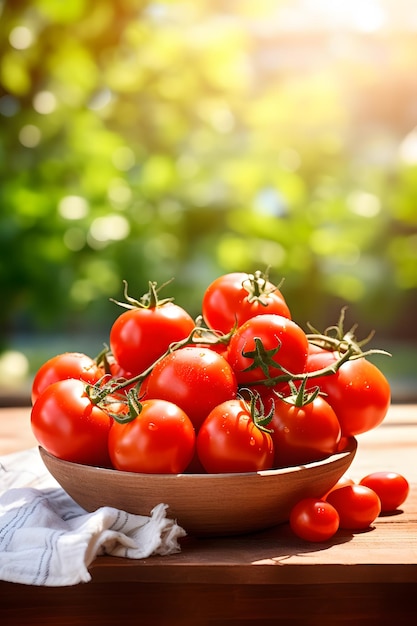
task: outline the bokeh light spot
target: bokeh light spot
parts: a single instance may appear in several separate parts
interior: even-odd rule
[[[112,161],[116,168],[121,171],[127,171],[131,169],[135,164],[135,155],[132,149],[126,146],[121,146],[114,151],[112,155]]]
[[[84,197],[76,195],[68,195],[61,199],[58,205],[58,211],[61,216],[65,219],[70,220],[77,220],[85,218],[89,212],[89,206],[88,201]]]
[[[19,140],[22,145],[28,148],[33,148],[37,146],[40,142],[42,137],[40,129],[36,125],[29,124],[22,127],[19,133]]]
[[[34,97],[33,102],[33,106],[36,111],[41,114],[46,115],[52,113],[55,109],[57,105],[57,101],[55,96],[52,92],[48,91],[39,91]]]
[[[130,226],[128,221],[124,216],[117,214],[109,214],[109,215],[96,218],[92,223],[90,229],[88,236],[88,242],[93,248],[102,247],[112,241],[123,240],[130,234]]]
[[[122,179],[117,179],[112,180],[109,185],[108,192],[108,197],[112,204],[117,208],[124,208],[131,201],[132,197],[132,191],[130,187],[126,181]]]
[[[67,248],[72,251],[76,252],[80,250],[85,246],[86,240],[85,232],[81,228],[73,227],[64,232],[63,239],[64,243]]]
[[[18,385],[25,381],[29,370],[29,363],[27,357],[22,352],[15,350],[7,350],[0,355],[0,379],[2,382],[7,384],[7,387]]]
[[[379,198],[373,194],[367,192],[355,190],[348,195],[347,202],[349,208],[351,212],[361,217],[370,218],[376,217],[381,212],[381,206]]]
[[[30,47],[33,42],[34,38],[32,31],[28,27],[24,26],[17,26],[12,29],[9,35],[9,39],[10,45],[14,48],[18,50],[24,50]]]

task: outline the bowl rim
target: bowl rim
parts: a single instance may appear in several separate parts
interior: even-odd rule
[[[274,468],[252,472],[207,473],[179,473],[175,474],[167,473],[143,473],[120,470],[98,466],[79,463],[63,459],[54,455],[43,447],[39,445],[38,447],[41,457],[48,457],[64,466],[73,467],[84,468],[88,471],[97,471],[104,474],[121,475],[145,479],[152,477],[156,479],[164,478],[166,480],[177,478],[185,480],[212,480],[230,478],[262,476],[264,477],[273,476],[277,476],[302,471],[336,462],[351,454],[355,454],[358,446],[357,440],[354,436],[350,436],[347,440],[343,449],[322,459],[304,464],[278,468]]]

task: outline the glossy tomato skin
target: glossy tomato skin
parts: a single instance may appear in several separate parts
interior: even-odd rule
[[[122,313],[115,321],[110,330],[110,348],[121,368],[135,376],[143,372],[168,350],[170,344],[186,339],[195,326],[193,319],[183,308],[170,302],[147,308],[133,308]]]
[[[341,426],[343,436],[354,436],[373,429],[381,423],[386,415],[391,401],[390,385],[384,375],[373,363],[363,357],[345,362],[335,374],[311,379],[309,383],[311,387],[318,385],[326,395],[326,399],[337,415]],[[318,351],[316,350],[309,355],[307,362],[307,371],[312,372],[328,366],[335,362],[339,356],[335,353],[324,350]]]
[[[104,411],[92,403],[86,394],[84,382],[76,379],[67,379],[54,382],[48,386],[38,398],[32,408],[31,417],[31,424],[33,432],[39,444],[56,457],[78,463],[106,467],[111,467],[108,451],[107,441],[112,422],[112,418]]]
[[[335,453],[337,449],[341,434],[340,424],[334,411],[324,398],[320,396],[302,406],[297,406],[293,402],[280,399],[274,394],[274,413],[271,421],[267,426],[271,433],[275,449],[274,467],[285,467],[303,464],[323,459]],[[268,411],[268,403],[266,403],[266,411]]]
[[[140,473],[171,474],[183,473],[193,457],[195,449],[195,430],[188,416],[177,406],[170,402],[158,399],[143,401],[138,417],[129,422],[125,423],[114,422],[110,432],[108,441],[110,458],[115,469]]]
[[[340,528],[354,530],[365,530],[371,525],[381,512],[381,503],[377,494],[371,489],[362,485],[355,484],[348,485],[332,491],[326,496],[326,501],[332,505],[338,511],[340,522]]]
[[[246,371],[250,367],[254,365],[253,358],[243,355],[256,349],[255,338],[259,338],[267,351],[278,349],[277,353],[272,357],[277,366],[272,365],[269,369],[269,377],[281,376],[282,372],[279,368],[278,364],[293,374],[303,373],[306,365],[308,352],[308,340],[303,330],[293,321],[280,315],[266,314],[253,317],[241,325],[232,336],[230,340],[227,359],[235,372],[238,384],[254,383],[268,378],[259,366]]]
[[[51,384],[57,381],[72,378],[79,379],[91,384],[98,382],[103,377],[104,373],[103,369],[98,366],[96,362],[87,355],[83,353],[75,352],[67,352],[55,356],[44,362],[37,371],[33,380],[31,393],[32,405],[36,401],[40,394]]]
[[[228,361],[220,354],[208,348],[193,346],[188,346],[172,352],[157,363],[146,380],[145,391],[145,398],[158,398],[170,401],[182,408],[191,420],[197,432],[204,420],[214,407],[224,401],[235,398],[237,394],[237,383],[235,375]]]
[[[250,279],[250,275],[242,272],[235,272],[220,276],[209,285],[203,294],[202,307],[203,317],[209,327],[226,334],[230,332],[235,325],[240,326],[250,318],[260,314],[271,313],[291,318],[290,310],[280,290],[267,280],[265,286],[267,294],[262,297],[262,302],[258,299],[250,300],[248,291],[244,286]]]
[[[339,516],[335,508],[327,502],[310,497],[300,500],[292,509],[290,513],[289,523],[292,530],[298,537],[310,542],[321,542],[326,541],[333,537],[338,530],[339,526]]]
[[[204,421],[197,435],[197,455],[205,471],[209,473],[221,473],[254,472],[271,468],[273,463],[273,442],[269,433],[261,430],[256,426],[252,418],[247,404],[242,399],[234,399],[222,403],[214,408]]]
[[[359,484],[366,486],[376,492],[381,502],[381,512],[390,512],[396,510],[407,498],[409,491],[409,484],[406,478],[397,472],[387,471],[374,472],[364,477]]]
[[[351,478],[347,476],[343,476],[335,483],[337,484],[333,485],[326,494],[322,496],[322,499],[326,499],[328,494],[332,491],[344,487],[348,485],[354,485],[355,481]]]

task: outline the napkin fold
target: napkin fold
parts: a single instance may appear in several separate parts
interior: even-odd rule
[[[106,554],[134,559],[142,559],[154,555],[169,555],[180,551],[179,539],[187,534],[184,529],[166,515],[167,504],[161,503],[154,507],[148,516],[135,515],[110,507],[102,507],[91,513],[87,513],[62,489],[45,468],[38,450],[33,449],[0,457],[0,580],[39,586],[68,586],[92,580],[88,568],[97,555]]]

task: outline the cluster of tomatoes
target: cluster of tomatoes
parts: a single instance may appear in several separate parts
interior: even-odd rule
[[[125,286],[125,310],[117,317],[110,330],[108,347],[95,360],[85,354],[69,352],[55,356],[40,367],[33,380],[31,424],[39,444],[57,457],[74,462],[136,472],[155,473],[206,472],[210,473],[247,472],[303,464],[325,458],[342,449],[348,438],[372,429],[383,421],[390,403],[390,387],[382,372],[367,359],[352,332],[343,332],[343,313],[338,325],[322,334],[316,331],[307,334],[292,318],[290,310],[279,288],[260,271],[253,274],[233,273],[220,276],[207,287],[202,298],[202,314],[197,320],[170,299],[160,299],[156,283],[149,283],[149,291],[139,301],[130,297]]]
[[[409,484],[405,477],[396,472],[386,471],[378,471],[369,474],[356,483],[348,477],[344,477],[326,494],[321,498],[305,498],[299,501],[293,508],[290,514],[290,526],[296,535],[308,541],[317,542],[328,540],[335,535],[339,528],[351,531],[366,530],[381,513],[389,513],[395,511],[407,498],[409,491]]]

